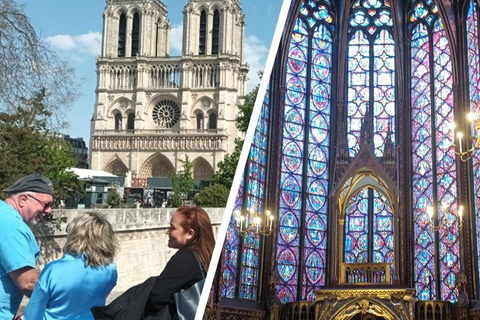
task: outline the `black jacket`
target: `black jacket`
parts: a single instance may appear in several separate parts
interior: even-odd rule
[[[172,311],[171,302],[174,294],[182,289],[186,289],[203,279],[202,270],[199,265],[196,257],[192,249],[180,249],[169,261],[163,271],[156,280],[149,295],[145,309],[145,315],[156,315],[164,308],[170,305],[170,310]],[[175,309],[171,313],[172,317],[175,314]]]
[[[110,303],[108,306],[101,306],[103,307],[96,306],[92,307],[91,310],[95,320],[139,320],[143,319],[144,310],[148,297],[153,286],[158,277],[151,277],[144,282],[129,289]]]
[[[203,279],[202,270],[198,264],[196,257],[191,249],[180,249],[168,262],[165,268],[158,277],[152,277],[148,279],[143,283],[130,288],[118,297],[107,306],[101,307],[93,307],[91,310],[95,320],[152,320],[156,319],[163,320],[167,320],[172,319],[176,311],[172,300],[173,294],[189,287],[199,281]]]

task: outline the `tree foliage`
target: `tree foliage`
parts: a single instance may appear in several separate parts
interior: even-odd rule
[[[182,170],[179,172],[171,175],[172,189],[173,194],[171,198],[171,203],[172,207],[179,207],[182,203],[182,199],[188,199],[194,191],[194,180],[192,174],[193,168],[193,164],[190,160],[186,154],[185,160],[179,160],[182,164]]]
[[[251,92],[246,95],[244,101],[243,105],[239,106],[239,113],[236,119],[236,125],[239,130],[244,134],[247,132],[253,110],[258,92],[259,88],[258,84]],[[262,77],[262,72],[259,72],[258,75],[261,80]]]
[[[113,188],[108,191],[106,202],[109,208],[118,208],[122,204],[123,200],[121,196],[116,189]]]
[[[0,112],[9,113],[15,113],[23,99],[35,96],[39,92],[44,90],[43,107],[51,114],[44,119],[51,128],[57,129],[66,125],[63,121],[65,110],[78,96],[76,89],[78,85],[78,80],[69,66],[56,55],[40,37],[32,26],[22,7],[13,0],[0,0],[0,82],[2,86],[0,93]]]
[[[0,191],[21,177],[35,172],[40,173],[51,179],[54,185],[54,196],[57,201],[64,200],[70,195],[77,195],[83,193],[83,184],[74,173],[66,170],[67,168],[74,167],[77,163],[71,152],[71,146],[60,137],[55,136],[47,130],[48,120],[51,115],[43,103],[45,96],[45,90],[41,90],[33,95],[30,99],[20,99],[21,103],[9,112],[0,112],[0,169]]]
[[[234,151],[230,154],[225,155],[224,159],[218,164],[218,169],[212,177],[211,184],[220,184],[224,186],[229,189],[231,188],[238,163],[243,144],[243,139],[237,138],[235,141],[235,146]]]
[[[225,207],[227,202],[230,190],[223,185],[219,184],[215,184],[205,188],[195,196],[194,200],[197,205],[205,207]]]
[[[243,145],[243,139],[237,138],[235,141],[235,145],[234,150],[231,154],[227,154],[221,162],[219,162],[217,171],[212,178],[212,184],[220,184],[230,189],[233,182],[239,159]],[[245,96],[244,104],[239,107],[239,114],[236,119],[236,126],[244,135],[248,129],[248,127],[253,110],[256,98],[258,93],[259,85],[257,85],[252,91]],[[261,80],[262,72],[259,71],[258,75]]]

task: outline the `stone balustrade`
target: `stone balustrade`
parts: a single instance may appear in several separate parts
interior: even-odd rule
[[[342,263],[340,267],[341,267],[340,278],[340,284],[356,284],[360,283],[365,284],[391,284],[391,268],[390,264],[386,263],[366,263],[348,264]]]
[[[132,135],[117,135],[99,136],[95,133],[92,137],[92,151],[119,150],[124,150],[129,151],[133,149],[139,149],[143,151],[164,151],[187,150],[210,151],[227,151],[227,136],[223,134],[186,135],[180,135],[176,136],[171,134],[134,136]]]

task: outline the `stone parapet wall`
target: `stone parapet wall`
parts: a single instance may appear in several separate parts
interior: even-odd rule
[[[169,227],[170,219],[177,209],[171,208],[164,208],[146,209],[141,208],[137,209],[103,209],[81,210],[64,210],[53,212],[56,217],[66,217],[67,221],[60,224],[59,230],[52,227],[35,229],[35,234],[41,250],[41,256],[37,263],[40,271],[45,264],[53,260],[61,258],[66,239],[66,227],[73,218],[81,212],[94,211],[103,214],[113,226],[120,245],[120,249],[115,259],[119,275],[117,285],[112,291],[119,293],[134,285],[142,282],[149,277],[160,274],[170,258],[177,250],[168,248],[166,231]],[[214,234],[217,235],[225,208],[206,208],[212,223]]]

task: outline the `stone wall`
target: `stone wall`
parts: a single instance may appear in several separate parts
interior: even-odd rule
[[[102,213],[112,224],[120,244],[120,250],[115,259],[119,275],[117,285],[113,290],[112,295],[120,293],[132,286],[142,282],[151,276],[160,274],[169,259],[177,251],[167,247],[167,238],[166,231],[169,226],[170,220],[176,209],[172,208],[166,208],[146,209],[141,208],[137,209],[95,209],[89,210]],[[66,240],[66,226],[78,214],[87,210],[63,210],[54,212],[55,217],[67,217],[67,222],[61,223],[60,230],[52,227],[35,229],[35,234],[41,250],[41,256],[38,262],[38,268],[41,270],[45,264],[62,256],[62,250]],[[206,211],[210,216],[215,236],[218,232],[225,208],[207,208]]]

